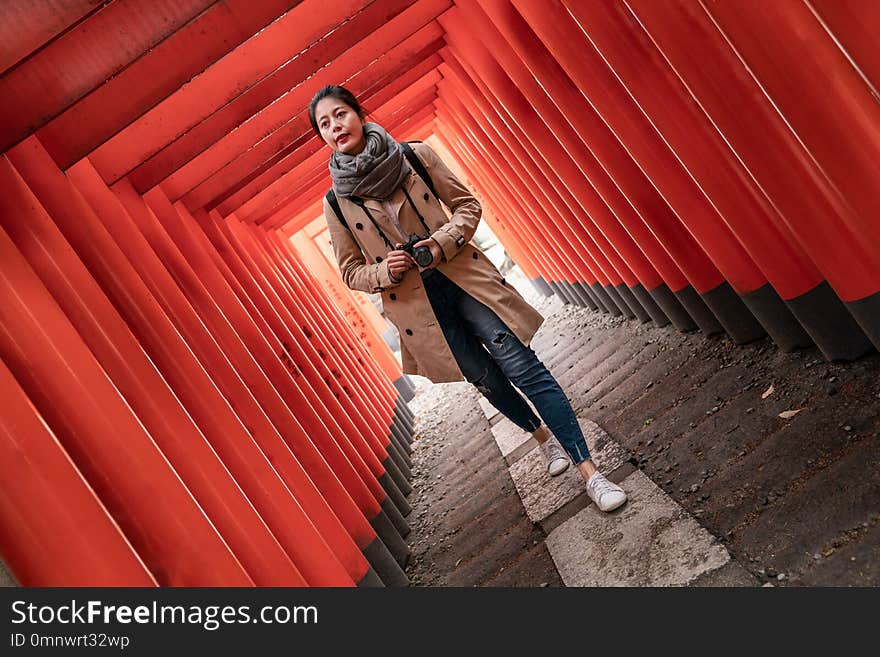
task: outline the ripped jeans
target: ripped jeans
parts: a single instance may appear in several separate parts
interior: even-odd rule
[[[513,385],[526,395],[575,464],[591,458],[575,415],[565,394],[555,379],[530,347],[525,346],[490,308],[475,299],[434,268],[421,273],[427,295],[455,359],[466,379],[478,389],[494,407],[525,431],[534,432],[542,423]]]

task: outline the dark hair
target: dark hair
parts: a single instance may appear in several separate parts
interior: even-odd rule
[[[323,98],[335,98],[343,102],[351,107],[362,120],[365,116],[365,111],[361,106],[353,94],[347,89],[341,86],[335,85],[329,85],[320,89],[313,97],[309,105],[309,118],[311,126],[316,134],[320,137],[320,131],[315,116],[316,106]]]

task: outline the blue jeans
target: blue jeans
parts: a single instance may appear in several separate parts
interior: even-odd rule
[[[591,457],[575,415],[566,396],[556,380],[530,347],[526,347],[491,309],[468,294],[439,271],[435,269],[422,272],[425,289],[435,314],[458,365],[467,380],[474,385],[494,407],[525,431],[534,432],[542,423],[513,385],[523,392],[534,405],[544,422],[556,437],[576,465]]]

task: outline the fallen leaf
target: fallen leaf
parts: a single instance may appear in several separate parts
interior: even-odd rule
[[[765,399],[772,394],[773,394],[774,390],[775,390],[773,385],[771,384],[769,388],[762,394],[762,399]]]
[[[789,419],[797,414],[803,410],[805,410],[802,408],[798,409],[785,411],[779,414],[779,418],[780,417],[784,419]]]

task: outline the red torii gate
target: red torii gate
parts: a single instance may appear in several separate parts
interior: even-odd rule
[[[816,344],[828,359],[854,359],[880,346],[880,108],[879,5],[861,0],[784,0],[763,5],[672,0],[660,8],[650,0],[134,0],[9,1],[0,4],[0,151],[4,152],[0,175],[0,285],[7,301],[0,319],[0,382],[8,393],[0,417],[0,452],[31,452],[60,476],[57,490],[0,498],[0,551],[21,583],[93,583],[72,553],[81,542],[46,547],[45,513],[65,526],[88,521],[110,565],[95,575],[103,583],[404,584],[412,417],[404,402],[408,387],[387,348],[346,300],[350,323],[309,268],[330,274],[302,229],[319,217],[328,181],[326,148],[311,132],[305,107],[323,84],[345,84],[398,140],[437,138],[458,161],[487,210],[486,219],[531,281],[568,302],[684,330],[723,331],[740,343],[768,334],[784,350]],[[143,494],[147,481],[122,474],[134,453],[160,487],[155,500],[174,501],[173,514],[163,517]],[[129,446],[88,434],[130,428]],[[210,546],[206,563],[184,563],[197,546]],[[63,509],[62,492],[84,505],[75,512]],[[149,540],[150,532],[179,547],[164,549]],[[83,374],[46,381],[55,369]],[[78,410],[94,409],[91,424]]]

